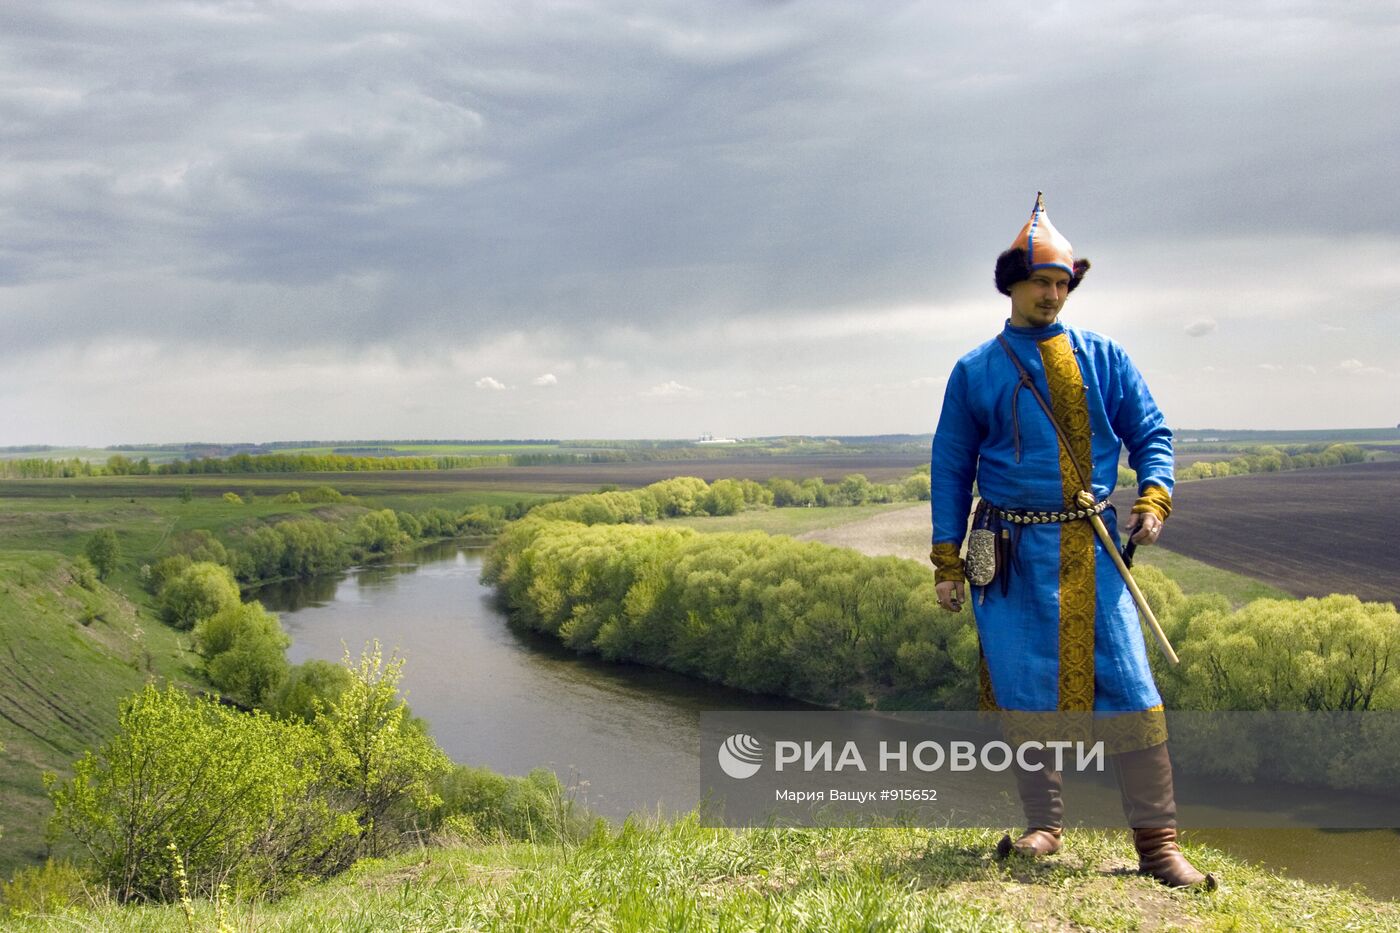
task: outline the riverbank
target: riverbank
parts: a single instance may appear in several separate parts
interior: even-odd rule
[[[647,825],[630,822],[618,831],[598,832],[578,845],[477,842],[417,850],[388,860],[366,860],[342,876],[275,903],[241,902],[154,907],[78,906],[72,912],[11,921],[14,930],[182,931],[192,929],[351,931],[474,929],[499,931],[810,930],[1135,930],[1202,929],[1243,931],[1308,930],[1386,931],[1400,927],[1400,905],[1376,902],[1355,893],[1290,881],[1206,848],[1188,847],[1191,859],[1223,880],[1214,894],[1173,891],[1135,873],[1127,838],[1122,833],[1068,832],[1066,850],[1048,860],[995,862],[986,830],[893,830],[737,831],[703,828],[693,818]]]

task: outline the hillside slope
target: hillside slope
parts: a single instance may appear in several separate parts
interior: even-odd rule
[[[0,551],[0,744],[0,813],[6,814],[0,846],[0,877],[44,854],[43,827],[51,808],[41,779],[45,770],[65,773],[85,749],[98,746],[115,732],[119,703],[154,674],[179,680],[194,680],[179,634],[154,620],[116,591],[94,581],[89,589],[78,582],[72,562],[56,552]]]

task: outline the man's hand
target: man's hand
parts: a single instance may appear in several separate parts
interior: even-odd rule
[[[1129,536],[1132,542],[1140,546],[1145,546],[1155,544],[1162,530],[1162,521],[1152,512],[1136,512],[1129,515],[1124,526],[1125,531]]]
[[[946,610],[954,612],[961,612],[964,599],[964,584],[959,581],[945,581],[935,585],[939,605]]]

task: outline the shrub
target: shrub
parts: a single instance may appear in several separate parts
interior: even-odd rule
[[[376,856],[393,847],[398,840],[397,821],[413,817],[414,809],[430,809],[439,802],[433,788],[434,779],[451,769],[451,763],[417,720],[411,718],[398,690],[403,660],[395,657],[385,661],[377,641],[362,653],[358,663],[352,662],[347,650],[344,663],[351,673],[351,684],[315,718],[314,726],[324,737],[328,746],[327,772],[346,800],[346,808],[354,814],[358,824],[358,853]]]
[[[327,807],[323,745],[313,730],[303,724],[277,721],[260,713],[242,714],[167,686],[163,691],[149,685],[127,702],[120,715],[118,734],[95,753],[89,752],[74,764],[74,778],[61,782],[46,774],[54,804],[53,831],[71,833],[91,856],[94,871],[121,902],[139,899],[171,900],[179,895],[168,869],[168,847],[172,842],[183,860],[193,895],[210,896],[224,880],[248,893],[276,893],[299,880],[344,864],[343,842],[354,833],[354,822]]]
[[[430,814],[433,826],[451,829],[460,835],[503,836],[517,840],[543,842],[573,841],[585,837],[592,827],[591,818],[570,798],[568,790],[553,772],[543,768],[534,769],[525,777],[504,776],[483,768],[460,765],[438,778],[434,786],[441,800]]]
[[[193,563],[163,587],[160,594],[160,608],[163,618],[176,628],[190,629],[200,620],[212,616],[228,606],[236,606],[239,602],[239,590],[231,572],[225,567],[209,562]]]
[[[185,554],[177,554],[162,559],[150,566],[149,573],[143,574],[143,581],[150,592],[158,595],[167,583],[177,577],[192,565],[193,561]]]
[[[108,528],[99,531],[89,539],[84,549],[84,556],[90,561],[100,580],[106,580],[115,569],[120,557],[120,546],[114,530]]]
[[[97,573],[91,561],[85,556],[80,555],[72,561],[71,572],[73,581],[81,587],[88,590],[95,590],[98,580]]]
[[[405,547],[410,541],[409,537],[400,526],[397,514],[391,509],[382,509],[362,516],[356,524],[353,536],[357,544],[368,553],[393,553]]]
[[[350,685],[352,678],[348,669],[343,665],[319,659],[313,659],[290,668],[264,708],[280,718],[293,718],[309,723],[314,721],[318,712],[326,709],[338,699]]]
[[[49,859],[41,866],[27,866],[16,872],[9,882],[0,881],[0,904],[3,908],[3,913],[16,918],[32,915],[49,915],[59,913],[86,902],[89,881],[75,865],[67,861]]]
[[[205,659],[205,668],[210,681],[232,698],[248,706],[262,706],[286,675],[288,666],[284,653],[291,640],[284,632],[276,615],[268,612],[256,602],[228,605],[196,625],[193,632],[196,648]]]

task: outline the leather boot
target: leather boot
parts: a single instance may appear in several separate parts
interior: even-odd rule
[[[1013,769],[1028,828],[1013,843],[1008,834],[1004,836],[997,848],[997,856],[1002,859],[1013,852],[1030,857],[1038,857],[1056,853],[1060,850],[1063,824],[1062,774],[1053,768],[1054,754],[1050,750],[1028,750],[1024,753],[1027,763],[1039,767],[1034,770],[1023,770],[1017,762]]]
[[[1173,888],[1200,886],[1213,891],[1218,885],[1213,875],[1200,873],[1182,854],[1177,842],[1176,809],[1171,765],[1166,745],[1162,743],[1149,748],[1112,756],[1119,784],[1125,816],[1133,830],[1134,842],[1139,858],[1139,873],[1152,877]]]

